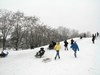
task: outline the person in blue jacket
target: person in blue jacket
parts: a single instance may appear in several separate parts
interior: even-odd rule
[[[79,48],[77,43],[75,41],[71,46],[71,47],[74,52],[75,59],[77,57],[76,53],[77,53],[78,50],[79,52]]]

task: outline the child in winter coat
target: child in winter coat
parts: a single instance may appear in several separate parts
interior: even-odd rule
[[[65,51],[67,49],[68,51],[68,44],[67,40],[64,41]]]
[[[75,59],[77,56],[76,54],[78,49],[79,52],[79,48],[76,42],[73,42],[72,46],[71,44],[71,47],[74,52]]]
[[[39,52],[36,53],[35,57],[40,57],[40,58],[44,55],[45,51],[44,48],[40,48]]]
[[[58,56],[60,60],[59,50],[60,52],[61,46],[59,42],[57,42],[54,48],[56,50],[56,54],[55,59],[56,61],[57,56]]]
[[[74,40],[72,38],[71,41],[71,46],[73,44]]]

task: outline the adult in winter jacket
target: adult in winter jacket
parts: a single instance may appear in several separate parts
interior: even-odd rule
[[[65,51],[67,49],[68,51],[68,44],[67,40],[64,41]]]
[[[96,37],[94,34],[93,34],[92,37],[92,41],[94,45]]]
[[[77,53],[78,50],[79,52],[79,48],[76,42],[74,42],[71,46],[71,47],[74,52],[75,59],[77,57],[76,53]]]
[[[55,59],[56,61],[57,55],[60,60],[60,57],[59,52],[61,48],[61,46],[59,42],[57,42],[54,48],[56,50],[56,54]]]

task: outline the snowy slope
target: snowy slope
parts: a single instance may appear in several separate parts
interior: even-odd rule
[[[35,58],[34,56],[39,49],[40,48],[36,48],[32,50],[28,50],[14,51],[9,51],[10,55],[9,53],[8,57],[4,58],[0,58],[0,75],[100,75],[100,49],[99,51],[100,47],[100,39],[97,39],[95,44],[92,44],[91,39],[92,38],[85,38],[81,39],[81,40],[77,38],[78,39],[75,39],[77,42],[79,46],[80,50],[81,51],[77,52],[78,57],[76,58],[74,58],[73,52],[70,48],[70,44],[69,47],[69,50],[67,51],[64,50],[64,46],[63,42],[61,42],[62,48],[60,52],[61,59],[54,60],[55,54],[56,52],[53,50],[47,50],[47,46],[44,47],[46,51],[45,55],[40,59],[39,58]],[[48,57],[52,59],[52,61],[47,63],[43,63],[42,60]],[[70,39],[69,42],[70,43]]]

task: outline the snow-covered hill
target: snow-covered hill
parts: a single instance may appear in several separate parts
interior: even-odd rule
[[[62,48],[60,52],[61,59],[54,60],[54,59],[56,52],[53,50],[47,50],[47,46],[44,47],[46,52],[45,53],[43,57],[41,58],[35,58],[34,56],[39,49],[40,48],[36,48],[32,50],[28,50],[14,51],[9,51],[9,55],[5,58],[0,58],[0,75],[100,75],[100,45],[99,47],[100,43],[100,39],[97,39],[94,45],[91,41],[91,38],[89,38],[77,39],[79,38],[75,39],[77,42],[79,46],[80,50],[81,51],[77,52],[78,57],[76,58],[74,57],[72,49],[70,49],[70,45],[69,46],[69,50],[67,51],[64,50],[64,44],[65,43],[61,42]],[[48,57],[52,59],[52,61],[47,63],[43,63],[42,60]],[[70,39],[69,42],[70,43]]]

